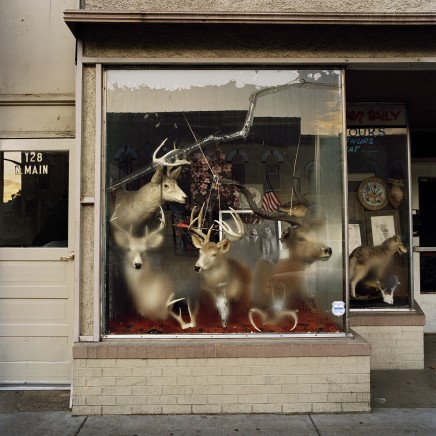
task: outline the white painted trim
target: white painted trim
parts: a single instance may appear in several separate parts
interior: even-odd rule
[[[413,252],[413,228],[412,195],[412,164],[411,147],[410,128],[409,107],[410,106],[406,105],[407,129],[407,152],[408,156],[407,167],[407,195],[409,212],[409,241],[408,239],[409,248],[408,252],[410,277],[409,281],[410,293],[410,300],[409,304],[411,310],[414,310],[415,303],[414,280],[414,270],[413,263],[414,259]]]
[[[0,391],[30,391],[35,390],[40,391],[45,390],[49,391],[70,390],[72,387],[72,385],[68,383],[62,384],[49,384],[27,383],[23,384],[22,382],[10,382],[6,383],[2,383],[0,386]]]
[[[80,201],[81,205],[94,205],[95,203],[95,197],[81,197]]]
[[[81,265],[81,202],[81,155],[82,131],[82,104],[83,100],[82,91],[83,69],[82,58],[83,48],[82,41],[78,40],[77,45],[76,87],[76,103],[75,107],[76,129],[75,155],[76,175],[76,187],[75,191],[74,212],[76,258],[74,273],[73,317],[73,342],[79,342],[80,328],[80,301]]]
[[[81,343],[82,342],[94,342],[94,336],[88,335],[84,335],[79,337]]]
[[[17,260],[24,261],[59,261],[60,257],[68,255],[70,251],[75,249],[74,236],[69,225],[69,235],[68,233],[69,246],[65,247],[50,248],[44,247],[0,247],[0,261],[13,261]],[[23,151],[27,150],[32,151],[38,149],[42,151],[68,151],[70,163],[74,156],[74,139],[70,138],[38,138],[6,139],[0,139],[0,151]],[[69,186],[73,186],[74,180],[74,176],[70,169]],[[71,208],[72,204],[69,200],[69,211]]]
[[[74,94],[4,94],[0,96],[0,106],[74,106],[75,103]]]
[[[240,333],[204,334],[191,334],[187,333],[183,334],[166,334],[157,336],[153,334],[148,334],[116,335],[114,334],[102,336],[107,341],[121,339],[147,339],[154,343],[161,343],[158,345],[162,345],[166,339],[182,339],[186,340],[195,339],[232,339],[236,341],[238,340],[245,339],[257,340],[261,338],[266,339],[289,338],[353,338],[353,334],[344,332],[332,333],[263,333],[259,333]]]
[[[93,335],[96,342],[100,341],[101,329],[101,263],[102,254],[101,237],[102,230],[101,219],[101,195],[102,185],[101,181],[102,137],[102,103],[103,79],[102,64],[96,64],[96,77],[95,120],[95,172],[94,195],[94,292],[93,294],[94,300]]]

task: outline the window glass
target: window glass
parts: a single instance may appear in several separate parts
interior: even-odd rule
[[[410,208],[407,193],[409,189],[409,158],[405,107],[401,105],[375,104],[355,104],[347,107],[347,134],[349,194],[350,276],[351,308],[357,309],[374,308],[382,309],[409,307],[411,299],[410,248]]]
[[[343,267],[344,221],[341,71],[337,70],[110,70],[106,72],[106,238],[105,273],[106,334],[238,334],[274,333],[285,334],[335,333],[343,331]]]
[[[0,153],[2,178],[0,178],[2,197],[0,216],[0,246],[5,247],[68,247],[68,152],[62,151],[18,151],[5,151]]]

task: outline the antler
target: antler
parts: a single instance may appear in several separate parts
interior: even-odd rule
[[[304,224],[307,224],[312,226],[317,225],[321,225],[325,223],[325,216],[319,216],[319,207],[314,203],[299,193],[298,189],[294,186],[293,188],[300,203],[306,207],[306,212],[302,220],[285,212],[275,211],[266,211],[258,207],[255,202],[252,194],[247,188],[236,181],[224,178],[220,178],[220,182],[223,184],[237,186],[245,195],[251,210],[257,215],[265,219],[276,221],[283,221],[289,223],[293,228],[300,227]]]
[[[197,210],[197,205],[192,209],[190,219],[190,223],[188,227],[188,231],[193,234],[197,236],[200,240],[202,244],[209,242],[212,229],[212,225],[209,229],[207,235],[202,231],[201,227],[203,219],[204,207],[204,202],[197,217],[194,218],[195,211]],[[193,224],[197,222],[197,226],[195,228]]]
[[[118,208],[122,205],[121,204],[120,202],[114,209],[114,211],[110,219],[111,220],[109,220],[113,227],[127,235],[128,237],[132,237],[131,236],[132,227],[131,226],[130,232],[120,226],[116,221],[118,219],[117,212]]]
[[[166,223],[165,220],[165,216],[163,210],[161,206],[159,206],[160,210],[159,221],[159,226],[155,229],[149,233],[148,234],[148,229],[146,226],[145,231],[145,236],[146,240],[148,240],[152,238],[155,235],[161,232],[161,230],[165,227]]]
[[[168,309],[169,307],[169,313],[180,325],[183,330],[190,328],[196,327],[196,317],[198,306],[197,306],[195,311],[193,312],[191,311],[189,299],[187,301],[188,315],[189,313],[190,321],[188,323],[183,320],[181,307],[180,309],[179,307],[179,313],[178,315],[174,313],[171,309],[172,305],[176,302],[179,301],[184,300],[184,298],[180,298],[176,300],[170,301],[173,297],[174,293],[169,297],[167,304]]]
[[[236,213],[234,209],[230,208],[231,212],[230,213],[236,225],[236,231],[232,229],[228,223],[224,222],[220,222],[216,220],[215,221],[219,226],[223,232],[225,237],[230,240],[240,240],[244,235],[244,226],[240,216]]]
[[[186,151],[179,150],[179,153],[175,153],[176,149],[170,151],[161,157],[157,158],[157,154],[161,149],[164,145],[168,138],[165,138],[162,142],[156,149],[153,154],[152,159],[154,166],[159,164],[163,166],[172,167],[178,166],[186,164],[190,165],[191,163],[186,158]],[[181,152],[182,154],[182,159],[178,159]]]
[[[282,221],[287,222],[294,227],[301,226],[302,224],[301,220],[298,220],[294,217],[286,213],[277,211],[266,211],[258,207],[255,202],[252,194],[247,188],[236,181],[228,179],[220,178],[220,183],[228,185],[233,185],[239,188],[245,195],[251,210],[257,215],[264,219],[276,221]]]

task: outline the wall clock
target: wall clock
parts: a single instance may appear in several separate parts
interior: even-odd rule
[[[376,177],[371,177],[362,181],[358,189],[358,196],[361,203],[366,209],[371,210],[378,210],[384,208],[387,204],[388,200],[387,195],[387,186],[385,182],[381,179]]]
[[[257,187],[253,186],[248,186],[247,188],[250,192],[252,194],[253,198],[254,201],[257,206],[260,206],[262,201],[262,195],[260,191]],[[242,208],[248,208],[249,206],[248,202],[244,194],[242,193],[241,192],[239,199],[241,209]]]

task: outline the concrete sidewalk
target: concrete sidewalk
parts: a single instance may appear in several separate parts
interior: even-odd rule
[[[215,415],[125,416],[106,416],[72,417],[70,413],[65,411],[51,412],[25,412],[0,415],[0,435],[5,436],[29,435],[34,436],[70,436],[150,435],[205,435],[209,436],[222,435],[247,435],[266,434],[270,436],[283,435],[385,435],[436,435],[436,409],[375,409],[371,414],[355,414],[283,415]]]
[[[269,436],[282,435],[390,435],[436,435],[436,335],[425,335],[425,368],[421,370],[371,371],[371,413],[347,414],[315,414],[293,415],[276,414],[228,415],[177,415],[159,416],[149,415],[72,416],[69,410],[69,391],[0,391],[0,435],[47,436],[130,435],[205,435],[209,436],[234,434],[243,435],[269,434]]]

